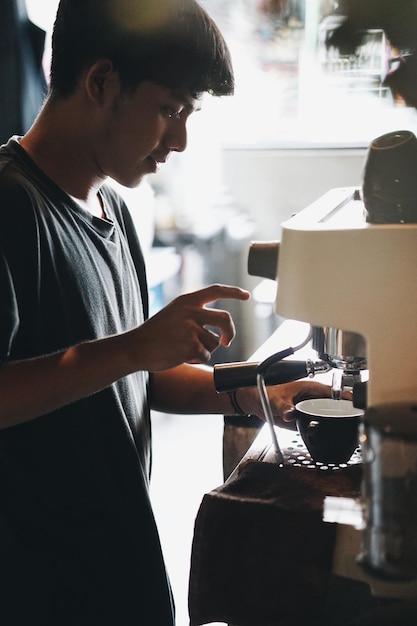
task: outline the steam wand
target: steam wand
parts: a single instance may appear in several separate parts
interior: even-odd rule
[[[274,426],[275,426],[271,408],[263,375],[261,372],[257,376],[257,387],[265,417],[270,429],[271,436],[274,449],[275,459],[277,464],[281,466],[284,465],[284,457],[279,444]]]
[[[311,338],[312,334],[311,329],[306,339],[299,345],[294,348],[290,347],[275,354],[270,356],[259,364],[257,368],[257,387],[266,420],[269,426],[274,450],[275,457],[277,464],[281,466],[284,465],[284,457],[277,438],[273,416],[265,382],[265,377],[268,370],[275,363],[293,354],[307,345]]]

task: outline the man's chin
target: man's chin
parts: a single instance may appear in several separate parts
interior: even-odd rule
[[[139,186],[142,181],[148,176],[148,175],[149,174],[144,172],[139,175],[136,175],[134,178],[120,177],[116,180],[117,183],[124,187],[131,189],[133,189]]]

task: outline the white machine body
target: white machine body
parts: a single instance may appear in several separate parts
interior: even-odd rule
[[[330,191],[317,201],[282,224],[282,234],[278,258],[276,312],[285,318],[307,322],[314,326],[332,327],[362,334],[366,340],[369,377],[367,397],[368,406],[397,402],[417,402],[417,290],[415,282],[417,275],[417,224],[370,224],[366,222],[363,204],[358,190],[353,188],[338,188]]]

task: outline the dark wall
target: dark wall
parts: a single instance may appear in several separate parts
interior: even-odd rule
[[[4,143],[12,134],[23,134],[30,127],[40,108],[46,91],[46,83],[42,67],[42,60],[45,38],[45,33],[29,21],[25,3],[25,0],[1,0],[0,5],[0,143]]]

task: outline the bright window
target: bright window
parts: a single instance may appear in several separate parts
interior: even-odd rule
[[[407,128],[417,133],[417,114],[414,109],[394,104],[391,94],[382,84],[392,52],[382,30],[367,31],[364,43],[354,55],[344,56],[334,49],[326,49],[326,35],[340,23],[337,2],[330,0],[201,0],[201,4],[212,14],[225,34],[231,49],[236,73],[236,95],[222,106],[221,114],[225,116],[222,134],[226,143],[233,146],[270,148],[277,147],[309,147],[313,146],[350,147],[366,146],[375,137],[391,130]]]

